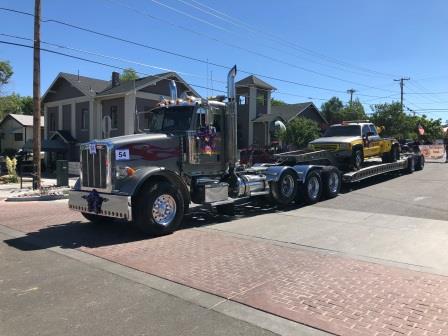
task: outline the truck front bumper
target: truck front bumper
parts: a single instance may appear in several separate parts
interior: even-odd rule
[[[69,199],[68,203],[71,210],[94,214],[103,216],[116,218],[131,221],[132,219],[132,213],[131,196],[126,196],[109,194],[99,193],[94,194],[93,192],[85,191],[69,190]]]

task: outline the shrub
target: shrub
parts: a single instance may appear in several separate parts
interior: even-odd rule
[[[12,183],[16,183],[18,181],[17,174],[17,170],[16,172],[17,166],[17,159],[15,158],[12,159],[8,157],[6,159],[6,166],[8,174],[8,182]]]

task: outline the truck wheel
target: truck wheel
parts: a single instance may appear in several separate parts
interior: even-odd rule
[[[362,149],[358,148],[359,149],[354,149],[352,153],[352,165],[353,169],[358,170],[361,168],[364,160],[363,151]]]
[[[298,191],[297,198],[304,201],[305,203],[309,205],[317,203],[321,197],[323,189],[322,180],[321,176],[318,171],[314,170],[309,172],[306,177],[304,182],[298,186]]]
[[[294,200],[297,193],[298,184],[297,179],[296,173],[289,169],[282,172],[280,176],[278,181],[272,184],[272,195],[276,203],[281,205],[285,205],[289,204]]]
[[[115,220],[115,218],[105,216],[94,214],[89,213],[81,212],[82,216],[86,219],[92,223],[97,224],[109,224]]]
[[[339,194],[341,186],[341,174],[337,168],[335,167],[331,167],[327,168],[324,168],[322,172],[323,193],[326,198],[333,198],[337,196]]]
[[[423,155],[420,155],[417,160],[415,166],[415,170],[418,171],[423,170],[425,163],[425,159]]]
[[[184,209],[184,202],[180,191],[167,182],[162,182],[152,185],[141,193],[137,200],[135,215],[135,223],[139,229],[146,233],[158,235],[168,234],[176,230],[183,219]]]

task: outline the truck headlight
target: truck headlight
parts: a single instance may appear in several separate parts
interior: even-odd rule
[[[350,148],[350,143],[340,143],[339,146],[340,149],[343,150],[349,150]]]
[[[314,150],[314,145],[309,143],[308,145],[308,149],[313,150]]]
[[[134,168],[127,166],[122,167],[118,166],[116,170],[116,176],[118,179],[132,176],[134,175],[136,171]]]

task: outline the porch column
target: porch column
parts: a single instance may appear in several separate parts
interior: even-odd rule
[[[72,136],[76,139],[77,134],[76,129],[77,129],[76,124],[76,104],[77,103],[73,102],[71,104],[71,116],[70,114],[71,120],[71,132]]]
[[[134,134],[135,130],[135,118],[136,100],[136,96],[135,92],[131,92],[125,96],[124,113],[124,133],[125,135]]]
[[[90,100],[89,103],[89,140],[91,140],[95,138],[95,128],[96,124],[94,121],[94,109],[93,100]]]
[[[60,103],[58,106],[58,126],[57,130],[61,130],[63,129],[63,125],[62,110],[62,106]]]
[[[249,89],[249,116],[248,120],[249,124],[248,131],[248,144],[250,147],[253,143],[253,135],[254,131],[253,128],[254,124],[253,121],[256,117],[256,108],[257,103],[256,101],[257,91],[256,87],[251,86]]]

